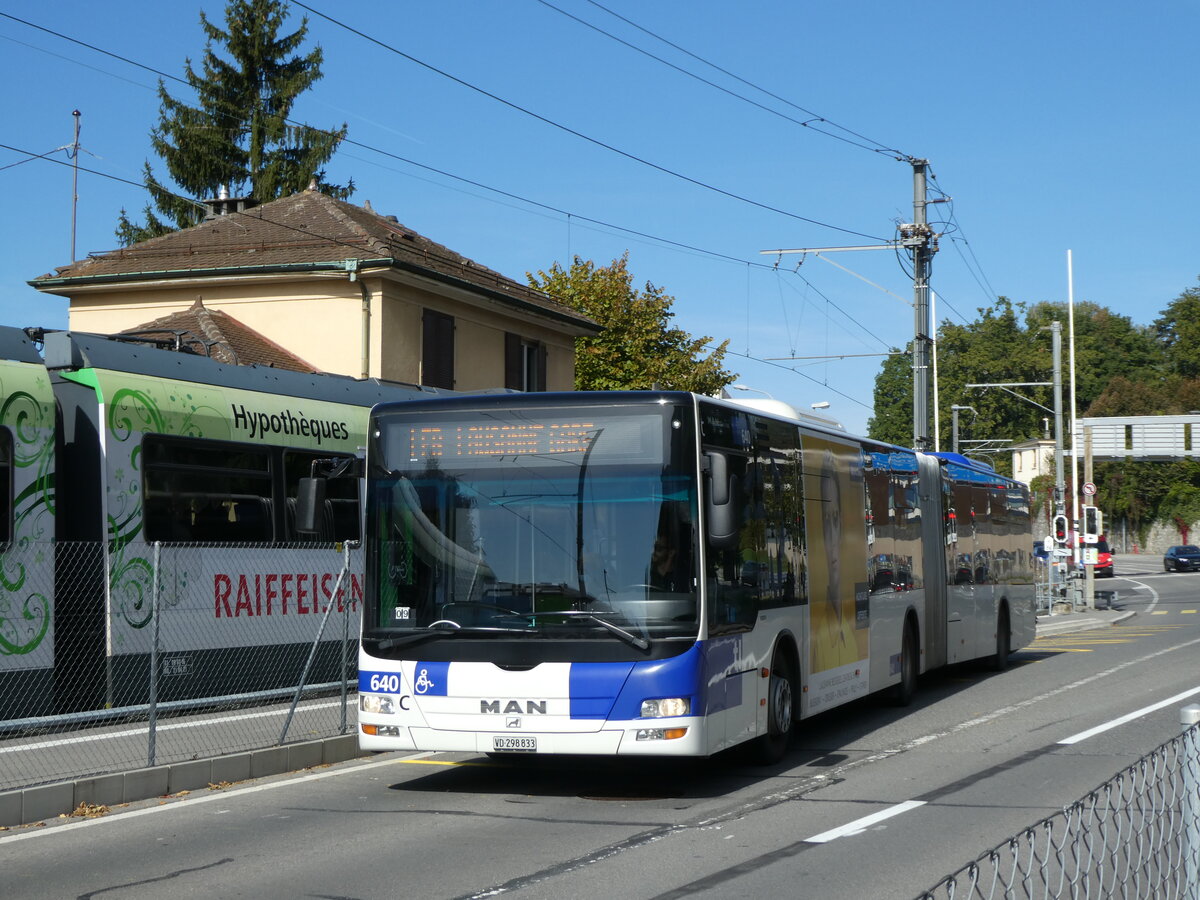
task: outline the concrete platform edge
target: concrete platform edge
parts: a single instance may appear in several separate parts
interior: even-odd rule
[[[230,773],[243,774],[245,778],[258,777],[332,764],[370,755],[359,750],[355,733],[266,749],[99,776],[94,776],[0,792],[0,828],[21,826],[72,813],[83,804],[101,804],[109,806],[154,798],[185,790],[204,790],[209,784],[231,781]]]

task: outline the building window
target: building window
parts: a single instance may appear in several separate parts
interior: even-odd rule
[[[546,391],[546,368],[547,352],[544,344],[527,340],[514,333],[505,333],[505,387],[528,392]]]
[[[427,386],[449,389],[454,388],[454,317],[433,310],[425,309],[423,315],[422,366],[421,383]]]

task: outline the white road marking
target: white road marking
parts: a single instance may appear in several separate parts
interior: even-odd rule
[[[1058,741],[1059,744],[1069,745],[1077,743],[1104,732],[1137,719],[1145,715],[1176,703],[1200,693],[1200,686],[1192,689],[1130,713],[1113,720],[1067,738]]]
[[[1153,611],[1159,600],[1158,593],[1149,586],[1142,582],[1131,579],[1126,579],[1137,588],[1147,591],[1152,595],[1152,601],[1145,611],[1149,613]]]
[[[909,800],[846,824],[837,828],[826,831],[806,839],[805,843],[826,843],[841,837],[859,834],[871,826],[885,820],[901,814],[915,808],[925,805],[925,801]]]

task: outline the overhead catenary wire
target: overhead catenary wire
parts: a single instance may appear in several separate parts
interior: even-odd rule
[[[908,158],[894,149],[884,149],[882,145],[874,146],[836,134],[814,126],[814,123],[830,123],[823,117],[796,106],[811,117],[806,120],[798,119],[714,82],[631,43],[545,0],[535,0],[540,4],[596,32],[685,76],[698,81],[718,91],[792,123],[851,145],[874,152],[889,155],[900,162]],[[678,50],[746,84],[750,83],[656,35],[651,35]],[[616,16],[639,30],[647,31],[624,17]],[[776,99],[783,100],[770,92],[763,91]],[[750,85],[761,91],[757,86]]]
[[[384,49],[520,112],[631,160],[716,193],[794,219],[854,236],[877,240],[882,238],[807,217],[745,197],[675,171],[622,150],[527,109],[416,58],[388,44],[301,2],[294,0],[295,4],[321,18]],[[70,36],[11,14],[0,11],[0,16],[87,48],[186,86],[192,87],[187,80]],[[347,138],[346,143],[376,152],[385,152]],[[306,125],[317,132],[329,134],[328,130]],[[385,154],[406,162],[412,162],[395,154]],[[288,125],[302,125],[292,120],[283,119]],[[424,167],[446,175],[433,167]]]
[[[737,81],[811,117],[810,121],[802,124],[817,132],[875,152],[891,156],[898,161],[910,161],[913,157],[836,123],[732,72],[646,28],[593,0],[586,0],[586,2],[651,37]],[[812,126],[812,120],[826,124],[858,139],[865,143],[857,143]]]
[[[756,268],[769,269],[774,267],[655,235],[570,211],[486,184],[347,137],[344,143],[507,198],[531,205],[567,218],[611,229],[670,247],[697,253],[733,263],[746,264]],[[189,87],[189,81],[84,41],[0,11],[0,15],[120,61]],[[886,346],[887,342],[872,333],[859,321],[847,313],[796,271],[795,274],[851,323],[861,329]],[[146,185],[92,169],[80,168],[86,172],[144,189]],[[0,145],[17,152],[33,156],[29,151],[4,145]],[[191,198],[183,198],[199,206],[204,206]],[[173,196],[183,196],[167,191]]]
[[[731,255],[698,247],[570,212],[473,181],[414,161],[413,165],[468,183],[474,186],[572,218],[659,243],[672,248],[693,252],[731,263],[743,264],[749,267],[765,270],[776,270],[777,266],[739,258]],[[867,334],[884,346],[889,346],[886,341],[873,333],[857,318],[851,315],[803,276],[798,270],[790,272],[853,325]],[[80,167],[80,171],[139,188],[145,190],[145,184],[85,167]],[[44,156],[38,156],[24,149],[1,143],[0,148],[57,163],[64,166],[69,164]],[[201,208],[207,208],[205,204],[188,197],[163,189],[163,192]],[[401,157],[368,145],[358,143],[354,145],[408,162]]]
[[[701,254],[716,259],[764,269],[773,268],[724,253],[710,250],[575,213],[448,172],[355,140],[347,139],[346,143],[434,173],[522,203],[537,207],[564,217],[635,236],[683,251]],[[0,13],[5,17],[74,43],[185,86],[191,86],[188,81],[121,55],[6,13]],[[841,314],[880,344],[887,346],[887,342],[870,332],[854,317],[849,316],[843,309],[815,288],[808,280],[797,272],[793,274],[827,301],[827,306]],[[85,172],[117,181],[145,190],[145,184],[121,178],[91,168],[80,168]],[[32,156],[29,151],[8,147],[16,152]],[[192,203],[197,203],[191,198],[182,198]],[[746,358],[757,359],[747,353]]]
[[[853,236],[876,240],[883,239],[873,235],[807,217],[733,192],[685,174],[610,144],[527,108],[419,59],[380,39],[298,0],[291,0],[295,5],[383,49],[536,120],[634,162],[701,188],[740,202],[793,219]]]
[[[829,385],[827,381],[823,381],[800,371],[796,367],[782,365],[778,362],[764,358],[748,356],[726,348],[724,352],[730,356],[749,359],[753,361],[789,372],[820,386],[829,392],[866,409],[872,409],[871,404],[866,403]],[[719,349],[719,345],[709,344],[703,348],[709,350]]]
[[[866,408],[870,407],[861,401],[799,371],[793,367],[783,366],[766,358],[741,353],[725,348],[724,352],[729,355],[750,360],[787,371],[818,384],[841,397]],[[0,143],[0,148],[71,168],[73,164],[42,155],[32,154],[25,150],[11,145]],[[86,167],[80,166],[79,171],[140,188],[145,186],[136,182]],[[263,217],[266,221],[311,239],[313,235],[304,229],[283,221]],[[324,238],[324,240],[355,250],[362,249],[359,245],[335,238]],[[205,205],[181,195],[165,192],[198,206]],[[750,261],[742,261],[748,265],[763,268],[769,267]],[[451,258],[432,254],[435,258],[445,261],[456,261]],[[719,349],[719,345],[710,344],[705,345],[704,349],[711,350]],[[254,215],[256,210],[252,209],[243,214]],[[802,278],[811,288],[811,284]]]

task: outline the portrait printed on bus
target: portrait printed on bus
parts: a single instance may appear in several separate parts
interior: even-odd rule
[[[812,436],[804,436],[806,528],[809,544],[810,603],[809,607],[811,684],[809,702],[814,709],[866,691],[869,641],[869,619],[859,613],[858,597],[867,593],[866,554],[866,527],[861,460],[858,448]]]

